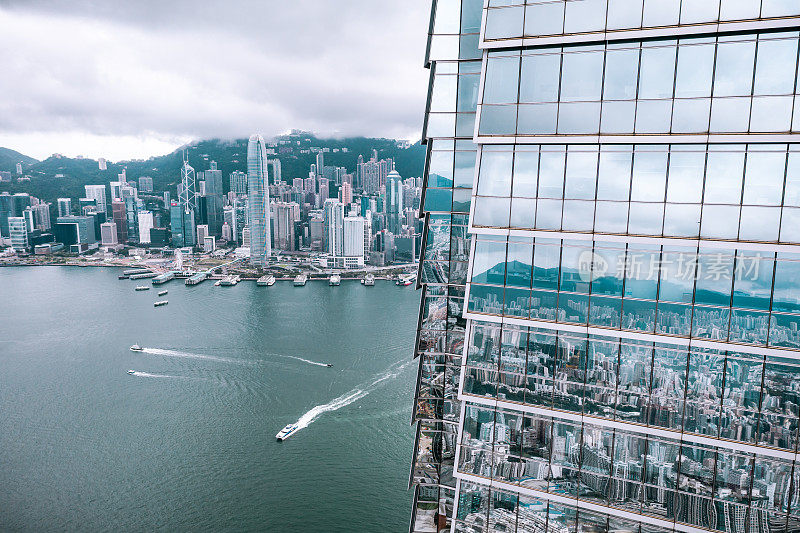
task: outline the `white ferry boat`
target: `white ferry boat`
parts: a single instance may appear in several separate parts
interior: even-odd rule
[[[276,436],[277,441],[283,441],[293,434],[299,430],[299,427],[295,424],[289,424],[284,427]]]
[[[165,301],[158,301],[154,303],[154,307],[158,307],[163,306],[168,304],[168,301],[164,300]]]
[[[341,282],[341,276],[337,274],[333,274],[329,279],[329,285],[332,286],[339,286]]]
[[[135,286],[135,291],[145,291],[150,289],[150,287],[146,286],[137,286],[136,288]]]
[[[218,282],[222,286],[234,286],[240,282],[241,278],[237,275],[230,275],[225,277]]]
[[[272,275],[267,275],[263,276],[257,280],[257,285],[260,286],[271,286],[275,284],[276,280],[274,276]]]
[[[168,294],[168,292],[167,290],[163,290],[158,293],[158,296],[163,296],[167,294]]]
[[[294,286],[299,286],[301,287],[305,285],[309,277],[305,274],[301,274],[294,278]]]
[[[363,284],[366,286],[374,286],[375,284],[375,278],[373,274],[369,273],[364,277]]]

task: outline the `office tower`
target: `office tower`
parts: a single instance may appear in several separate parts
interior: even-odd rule
[[[13,198],[8,192],[0,193],[0,237],[9,237],[9,217],[14,216],[14,205]]]
[[[217,237],[221,237],[221,228],[223,220],[223,194],[222,171],[218,170],[216,161],[211,161],[209,170],[204,172],[205,183],[206,213],[206,217],[209,228],[209,234]]]
[[[170,208],[170,227],[173,247],[178,248],[195,246],[196,242],[196,226],[194,212],[193,210],[188,210],[181,204],[173,202]]]
[[[16,162],[16,174],[21,175],[23,174],[23,170],[22,165],[19,161],[17,164]]]
[[[349,183],[345,182],[341,184],[340,193],[340,198],[343,204],[347,205],[351,204],[353,200],[352,187]]]
[[[206,224],[200,224],[196,226],[197,242],[198,246],[204,246],[205,239],[209,234],[209,226]]]
[[[206,253],[210,253],[215,251],[216,247],[216,242],[215,237],[210,235],[206,235],[203,240],[203,251]]]
[[[323,207],[326,201],[328,200],[330,187],[329,186],[329,180],[325,178],[318,178],[319,191],[317,197],[317,207]]]
[[[125,214],[127,229],[127,234],[128,242],[137,243],[139,238],[138,219],[139,206],[137,198],[131,194],[127,193],[123,189],[123,200],[125,208]]]
[[[248,197],[250,244],[250,260],[252,264],[264,267],[271,254],[271,237],[269,195],[269,190],[267,181],[266,154],[266,148],[263,138],[256,134],[250,137],[248,145]]]
[[[354,217],[352,216],[343,218],[343,255],[346,257],[360,257],[363,261],[365,246],[365,226],[366,220],[362,217]]]
[[[54,232],[57,241],[62,243],[67,247],[74,244],[91,244],[96,243],[96,235],[95,222],[93,218],[89,216],[71,216],[57,217]]]
[[[188,162],[188,151],[184,151],[183,158],[183,164],[181,170],[181,181],[178,185],[178,203],[183,206],[185,211],[195,211],[197,207],[197,194],[196,171]]]
[[[149,211],[140,211],[138,214],[138,226],[139,244],[151,244],[150,230],[154,227],[153,220],[153,213]]]
[[[336,199],[327,199],[324,204],[323,217],[323,243],[324,251],[335,257],[339,257],[343,256],[343,224],[344,214],[343,205]]]
[[[444,54],[464,51],[446,44],[458,31],[458,12],[436,9],[431,40],[432,87],[424,137],[429,147],[429,170],[425,178],[426,245],[420,273],[426,286],[418,350],[438,354],[437,336],[447,321],[426,306],[434,280],[453,279],[452,255],[449,273],[433,262],[437,243],[454,239],[433,231],[434,206],[456,208],[446,184],[458,185],[458,163],[443,154],[460,145],[448,139],[461,131],[479,147],[469,231],[474,237],[466,282],[466,337],[459,342],[456,399],[458,428],[454,494],[453,530],[558,531],[793,531],[797,528],[796,499],[786,484],[797,470],[798,414],[795,390],[800,356],[798,279],[800,131],[797,73],[800,3],[768,0],[713,2],[588,0],[507,5],[487,1],[478,40],[485,67],[474,92],[460,84],[469,67],[448,65]],[[421,425],[412,479],[428,487],[441,451],[429,439],[441,426]],[[459,131],[460,96],[474,94],[479,101],[477,124]],[[417,413],[435,410],[446,394],[414,399]],[[429,394],[435,367],[422,362],[419,394]],[[412,530],[433,519],[418,502]],[[461,245],[448,241],[448,254]]]
[[[222,232],[222,239],[226,241],[231,241],[233,235],[231,227],[227,221],[223,223]],[[227,216],[227,212],[226,210],[226,214]]]
[[[139,188],[139,192],[141,193],[154,192],[153,182],[153,178],[148,176],[142,176],[138,178]]]
[[[120,200],[112,200],[111,206],[112,210],[112,219],[116,226],[118,243],[123,244],[127,242],[127,224],[125,203]]]
[[[325,169],[324,160],[324,153],[320,150],[316,155],[316,173],[321,176],[324,175],[324,167]]]
[[[50,212],[50,208],[51,204],[42,202],[30,207],[33,217],[34,229],[38,229],[42,231],[48,231],[51,229]]]
[[[8,217],[9,231],[11,242],[11,246],[18,251],[25,251],[29,246],[28,234],[29,234],[27,222],[24,217]]]
[[[251,235],[249,227],[245,226],[242,231],[242,247],[246,248],[250,248],[251,244]]]
[[[71,214],[71,208],[72,202],[71,198],[57,198],[57,210],[58,216],[67,216]]]
[[[122,195],[121,191],[123,187],[127,187],[128,184],[117,181],[111,181],[109,187],[110,185],[110,189],[111,197],[112,201],[117,199],[121,199]]]
[[[300,206],[296,203],[292,203],[276,202],[274,205],[275,225],[274,229],[275,233],[275,248],[284,251],[296,251],[295,242],[296,238],[295,231],[295,222],[300,221]]]
[[[99,158],[98,161],[98,169],[101,170],[107,170],[107,163],[106,159],[102,158]]]
[[[267,160],[267,167],[269,180],[268,180],[270,184],[276,185],[282,182],[282,176],[281,161],[278,159],[275,158]]]
[[[466,322],[462,316],[470,240],[467,228],[477,148],[473,139],[482,54],[478,46],[483,0],[436,0],[426,62],[433,74],[431,90],[436,91],[437,98],[432,98],[424,120],[423,141],[427,148],[425,200],[419,211],[425,220],[424,243],[418,281],[422,288],[422,304],[415,354],[420,364],[413,410],[413,421],[418,425],[410,480],[415,489],[411,531],[426,531],[450,523],[456,498],[455,457],[461,406],[459,391]],[[387,236],[381,232],[374,236],[376,253],[370,255],[370,262],[386,248]],[[373,231],[380,232],[382,218],[376,214],[373,218]],[[453,97],[441,99],[438,95],[448,93],[452,87]],[[393,252],[393,243],[389,243],[389,253]]]
[[[164,191],[163,196],[163,201],[164,207],[166,210],[170,206],[171,200],[169,191]]]
[[[115,222],[106,222],[101,225],[101,244],[105,246],[115,245],[118,244],[118,236],[117,227]]]
[[[21,216],[25,209],[33,205],[32,197],[27,193],[15,193],[12,197],[12,216]]]
[[[243,172],[237,171],[233,171],[229,176],[230,191],[231,191],[238,195],[242,195],[247,194],[247,174]]]
[[[86,198],[92,199],[96,201],[97,212],[105,213],[107,208],[106,205],[106,189],[105,185],[86,185],[85,188]]]
[[[369,255],[372,248],[372,215],[369,211],[365,216],[361,216],[365,219],[364,230],[364,256],[365,260],[369,259]]]
[[[324,219],[316,215],[310,218],[308,223],[309,233],[309,243],[308,243],[312,250],[317,251],[323,250],[324,246]]]
[[[33,232],[36,229],[34,217],[31,207],[27,207],[22,213],[22,218],[25,218],[27,228],[29,233]]]
[[[396,170],[392,169],[392,171],[388,174],[386,184],[386,209],[388,228],[394,235],[399,235],[402,225],[401,214],[403,211],[403,189],[402,178]]]

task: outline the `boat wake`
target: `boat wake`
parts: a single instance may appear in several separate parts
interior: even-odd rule
[[[146,372],[135,371],[131,373],[129,371],[129,375],[145,378],[171,379],[189,379],[182,376],[178,376],[159,374],[148,373]]]
[[[378,375],[372,382],[356,388],[338,397],[326,404],[315,406],[299,418],[296,424],[299,430],[307,427],[321,415],[326,412],[336,411],[366,396],[370,393],[379,388],[381,384],[396,377],[414,361],[407,361],[401,364],[395,364],[386,371]]]
[[[280,356],[282,357],[296,360],[312,365],[324,367],[328,367],[329,365],[327,363],[323,363],[310,360],[295,356],[283,355]]]
[[[143,348],[142,352],[149,354],[170,357],[207,360],[228,363],[245,364],[249,364],[249,362],[236,359],[226,358],[200,354],[165,349],[151,348]]]

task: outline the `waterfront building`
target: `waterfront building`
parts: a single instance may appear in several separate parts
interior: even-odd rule
[[[344,212],[343,205],[336,199],[327,199],[324,204],[323,214],[323,243],[324,251],[332,256],[339,257],[343,256],[343,244]]]
[[[203,251],[206,253],[210,253],[215,251],[216,247],[216,241],[214,235],[206,235],[203,240]]]
[[[118,243],[122,244],[127,243],[127,224],[125,203],[120,200],[114,199],[111,204],[112,212],[112,219],[116,226]]]
[[[105,246],[115,245],[119,243],[118,238],[117,226],[115,222],[106,222],[101,225],[101,244]]]
[[[365,231],[366,221],[363,217],[357,216],[348,216],[343,219],[343,255],[346,257],[359,257],[363,258],[365,254]]]
[[[24,217],[8,217],[9,232],[11,241],[11,246],[18,251],[26,251],[29,246],[28,234],[29,235],[27,223]]]
[[[153,213],[149,211],[140,211],[138,214],[138,235],[140,244],[151,244],[150,230],[154,227]]]
[[[0,237],[9,237],[9,217],[14,216],[14,212],[13,197],[8,192],[0,193]]]
[[[148,176],[142,176],[138,178],[138,185],[139,183],[138,189],[140,193],[148,193],[154,191],[153,182],[153,178]]]
[[[422,363],[415,412],[439,414],[439,404],[456,399],[445,414],[456,413],[454,498],[439,502],[454,531],[714,531],[760,533],[797,529],[797,455],[799,418],[796,383],[800,377],[800,261],[800,196],[796,193],[800,159],[800,111],[797,82],[800,3],[772,1],[656,1],[452,2],[436,1],[429,53],[433,75],[424,133],[429,152],[422,211],[426,212],[425,247],[420,271],[425,290],[417,349],[422,357],[448,346],[446,308],[428,305],[432,285],[453,279],[452,253],[463,245],[435,232],[433,204],[455,210],[456,198],[445,191],[458,180],[458,164],[448,155],[459,147],[458,131],[478,147],[471,198],[469,265],[462,277],[466,285],[466,337],[459,337],[455,393],[439,395],[435,366]],[[443,448],[431,443],[444,424],[428,424],[422,416],[411,479],[422,488],[441,475]],[[483,25],[473,38],[482,51],[481,84],[461,85],[469,65],[448,62],[464,52],[464,9],[476,10]],[[418,488],[412,530],[423,531],[435,519],[420,502],[428,496]],[[478,100],[477,119],[459,131],[461,96]],[[449,271],[439,249],[431,242],[448,242]]]
[[[54,229],[54,234],[57,241],[62,243],[66,246],[77,244],[90,245],[97,243],[96,234],[95,219],[90,216],[72,216],[58,217]]]
[[[98,212],[106,213],[107,208],[106,193],[106,189],[105,185],[85,185],[85,197],[96,202],[96,208]]]
[[[249,219],[248,224],[250,236],[250,262],[255,265],[265,266],[271,254],[271,238],[269,194],[266,163],[267,162],[266,147],[263,138],[257,134],[251,136],[248,143],[248,153],[247,157],[248,171],[248,201]]]
[[[72,198],[57,198],[57,210],[58,216],[67,216],[71,214],[72,208]]]

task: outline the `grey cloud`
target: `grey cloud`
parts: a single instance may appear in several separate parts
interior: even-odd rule
[[[242,2],[183,1],[161,2],[24,1],[0,0],[0,49],[11,50],[0,58],[0,133],[78,131],[95,134],[176,137],[232,137],[258,130],[270,135],[294,127],[314,129],[323,134],[401,136],[419,134],[426,91],[427,72],[422,68],[429,1],[317,0]]]

